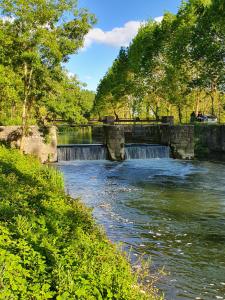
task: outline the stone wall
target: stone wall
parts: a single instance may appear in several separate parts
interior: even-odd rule
[[[195,126],[195,148],[196,156],[199,158],[203,158],[223,160],[225,161],[225,125],[208,125],[200,124],[197,126]]]
[[[171,153],[173,158],[185,159],[192,159],[195,157],[194,146],[194,126],[192,125],[172,125],[174,126],[166,125],[161,125],[160,127],[161,135],[160,133],[161,139],[161,144],[170,146],[171,150]]]
[[[157,144],[161,144],[161,140],[160,125],[124,125],[125,142],[128,143],[140,143]]]
[[[92,126],[92,137],[95,142],[97,141],[99,143],[105,144],[105,137],[104,126],[100,125],[98,126]]]
[[[35,155],[39,158],[41,162],[45,163],[46,162],[57,162],[57,133],[55,127],[51,127],[47,128],[47,132],[44,133],[39,131],[37,126],[30,126],[28,130],[27,136],[25,137],[24,144],[24,153],[29,154]],[[9,144],[13,147],[19,147],[20,139],[20,134],[21,130],[19,126],[0,126],[0,142],[4,142]]]
[[[108,148],[112,155],[113,151],[112,149],[116,147],[119,149],[119,145],[122,138],[118,136],[118,132],[122,133],[121,128],[123,128],[125,143],[138,143],[159,144],[163,145],[170,146],[171,150],[171,154],[173,158],[186,159],[193,159],[195,154],[194,153],[194,125],[167,125],[169,124],[155,125],[151,124],[149,125],[119,125],[103,126],[93,127],[93,138],[96,139],[96,138],[101,139],[103,143],[110,144]],[[110,128],[110,138],[106,129],[104,132],[104,128]],[[117,132],[116,128],[120,128],[121,129]],[[118,154],[120,150],[117,150]]]

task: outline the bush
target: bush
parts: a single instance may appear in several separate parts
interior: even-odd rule
[[[78,200],[73,199],[64,193],[62,176],[53,167],[43,166],[33,157],[21,155],[17,150],[10,150],[2,146],[0,150],[0,299],[56,299],[60,300],[67,299],[119,299],[123,300],[156,299],[156,296],[143,293],[137,283],[137,279],[133,273],[124,255],[117,251],[115,247],[108,240],[95,223],[89,210]]]

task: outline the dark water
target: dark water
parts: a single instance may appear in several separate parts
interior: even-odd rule
[[[80,196],[87,205],[94,208],[93,214],[99,223],[103,225],[110,239],[116,242],[124,242],[127,249],[132,246],[135,255],[145,254],[152,259],[152,269],[156,270],[164,266],[168,275],[157,284],[165,294],[165,299],[202,299],[206,300],[219,299],[225,299],[225,165],[216,163],[176,161],[168,159],[155,159],[151,160],[132,160],[121,163],[113,163],[105,161],[81,161],[60,163],[59,168],[64,172],[67,190],[75,197]]]
[[[92,129],[90,126],[84,127],[70,127],[66,126],[64,127],[60,127],[58,130],[58,145],[73,144],[86,144],[99,143],[103,142],[101,140],[99,141],[95,139],[93,139],[92,134]]]

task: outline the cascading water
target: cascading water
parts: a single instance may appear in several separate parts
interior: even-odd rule
[[[169,158],[170,156],[170,147],[166,146],[159,145],[141,144],[126,144],[125,151],[126,155],[126,159],[130,160],[131,159],[144,159],[163,158]]]
[[[84,144],[71,144],[69,145],[62,145],[58,146],[58,151],[57,149],[58,157],[58,161],[63,161],[82,160],[106,160],[107,158],[107,151],[106,147],[102,144],[90,144],[92,145]]]
[[[70,144],[66,145],[58,145],[58,161],[63,161],[84,160],[107,160],[108,156],[107,147],[102,144]],[[143,159],[164,158],[170,158],[170,148],[166,146],[159,145],[141,144],[126,144],[125,147],[126,159],[130,160],[133,159]]]

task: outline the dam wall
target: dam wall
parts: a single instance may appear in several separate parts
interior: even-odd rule
[[[128,143],[137,144],[156,144],[160,145],[169,146],[171,150],[171,155],[173,158],[186,159],[193,159],[195,155],[194,152],[194,125],[106,125],[102,126],[93,127],[92,133],[94,138],[96,138],[104,143],[108,144],[110,140],[109,141],[109,137],[106,142],[106,136],[110,134],[112,142],[109,144],[115,145],[115,140],[119,139],[112,133],[115,132],[115,128],[120,128],[121,135],[122,135],[120,139],[124,140],[123,144],[130,144]]]
[[[225,125],[220,125],[214,124],[216,125],[201,125],[195,126],[194,132],[195,142],[195,153],[197,158],[202,159],[213,159],[225,161]]]

